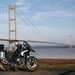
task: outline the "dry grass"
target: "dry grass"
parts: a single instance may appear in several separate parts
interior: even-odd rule
[[[75,72],[75,59],[39,59],[39,69],[46,70],[74,70]]]
[[[75,64],[53,64],[55,65],[51,64],[53,65],[47,64],[40,64],[39,67],[39,69],[44,70],[57,70],[61,71],[64,70],[62,71],[67,70],[71,70],[75,71]]]

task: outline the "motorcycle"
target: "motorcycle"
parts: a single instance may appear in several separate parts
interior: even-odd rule
[[[20,43],[16,45],[17,49],[16,48],[15,52],[11,52],[7,51],[9,52],[1,50],[0,53],[0,61],[3,65],[4,68],[6,68],[6,70],[10,70],[11,69],[15,71],[17,68],[17,66],[21,66],[25,69],[24,70],[32,71],[36,70],[38,66],[38,61],[36,57],[35,59],[35,57],[30,55],[30,52],[35,52],[35,50],[31,48],[33,47],[29,46],[31,45],[27,43],[29,42],[23,41],[23,44],[20,44]]]

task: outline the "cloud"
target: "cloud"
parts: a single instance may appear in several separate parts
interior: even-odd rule
[[[27,0],[16,0],[16,6],[24,8],[26,7],[30,7],[31,3],[26,1]]]
[[[57,11],[48,11],[40,12],[36,12],[36,13],[32,15],[31,20],[37,24],[39,24],[36,22],[39,22],[40,25],[40,21],[43,25],[44,23],[47,24],[47,21],[48,23],[51,18],[53,19],[54,17],[54,20],[58,18],[64,18],[69,17],[67,18],[74,17],[75,16],[75,12],[65,11],[59,10],[55,10]]]
[[[9,21],[8,23],[9,20],[7,15],[0,15],[0,38],[8,38],[8,27]]]
[[[47,26],[49,27],[45,26],[40,26],[42,25],[38,26],[38,28],[40,31],[39,33],[34,27],[27,25],[25,26],[21,26],[19,27],[20,29],[21,36],[19,36],[23,39],[28,40],[33,40],[46,41],[58,41],[56,42],[60,41],[58,42],[64,42],[64,40],[66,40],[67,37],[66,36],[65,38],[66,34],[68,34],[68,31],[58,28],[51,27]],[[63,41],[61,41],[62,39]],[[49,36],[49,34],[50,34],[50,35]],[[66,41],[65,42],[66,44]]]
[[[25,2],[25,0],[16,0],[16,5],[23,5]]]
[[[20,12],[21,11],[26,12],[30,12],[31,4],[32,3],[25,1],[27,0],[16,0],[17,11]],[[20,9],[20,10],[19,11],[19,9]]]
[[[32,8],[34,10],[30,10],[31,6],[32,3],[30,2],[26,2],[26,0],[16,0],[16,5],[20,7],[21,8],[16,9],[18,10],[19,13],[19,10],[17,9],[20,9],[24,12],[27,12],[34,11],[34,15],[33,13],[29,13],[33,16],[31,17],[30,16],[30,15],[23,14],[23,16],[29,16],[29,19],[30,17],[32,21],[33,25],[35,21],[36,23],[39,22],[39,26],[36,27],[40,28],[38,29],[42,31],[38,32],[37,32],[35,28],[27,24],[28,25],[24,24],[26,26],[21,27],[22,25],[23,23],[22,22],[24,22],[20,19],[22,21],[21,23],[18,23],[17,21],[17,26],[21,25],[20,26],[19,28],[18,26],[19,29],[18,30],[22,36],[21,37],[22,39],[33,40],[37,40],[50,41],[54,40],[61,41],[65,39],[67,37],[63,37],[67,34],[71,32],[70,31],[68,32],[62,29],[59,29],[59,26],[58,28],[52,27],[54,28],[45,25],[41,26],[39,21],[41,21],[46,24],[48,18],[49,21],[50,17],[63,17],[61,18],[66,17],[71,17],[75,16],[75,12],[68,11],[62,10],[57,10],[59,9],[54,10],[50,10],[49,8],[49,10],[45,10],[44,12],[44,10],[40,12],[41,11],[35,10],[36,9]],[[0,21],[2,22],[0,22],[2,26],[1,25],[2,29],[1,27],[2,31],[1,29],[2,32],[4,29],[4,33],[7,32],[7,28],[6,28],[8,25],[8,15],[4,17],[2,16],[0,16]],[[60,0],[57,4],[57,6],[59,2],[61,2]],[[17,15],[17,20],[19,18]],[[47,9],[49,7],[48,5]],[[41,10],[40,7],[39,10]],[[6,27],[4,26],[7,25]]]
[[[36,12],[32,17],[32,19],[36,20],[40,20],[45,19],[51,17],[71,17],[75,16],[75,12],[71,12],[67,11],[55,10],[57,11],[49,11],[45,12],[47,11],[43,12]]]
[[[74,0],[61,0],[65,2],[70,2]]]

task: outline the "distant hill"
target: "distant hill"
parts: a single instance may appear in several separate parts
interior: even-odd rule
[[[71,47],[66,45],[64,46],[32,46],[37,49],[38,48],[47,48],[45,49],[50,48],[67,48]],[[75,46],[74,45],[74,47],[75,47]]]

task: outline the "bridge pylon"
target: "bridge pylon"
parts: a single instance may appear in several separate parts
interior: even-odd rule
[[[9,17],[9,46],[11,44],[11,40],[17,40],[17,33],[16,20],[16,5],[9,5],[9,11],[8,9],[9,15],[8,19]]]

